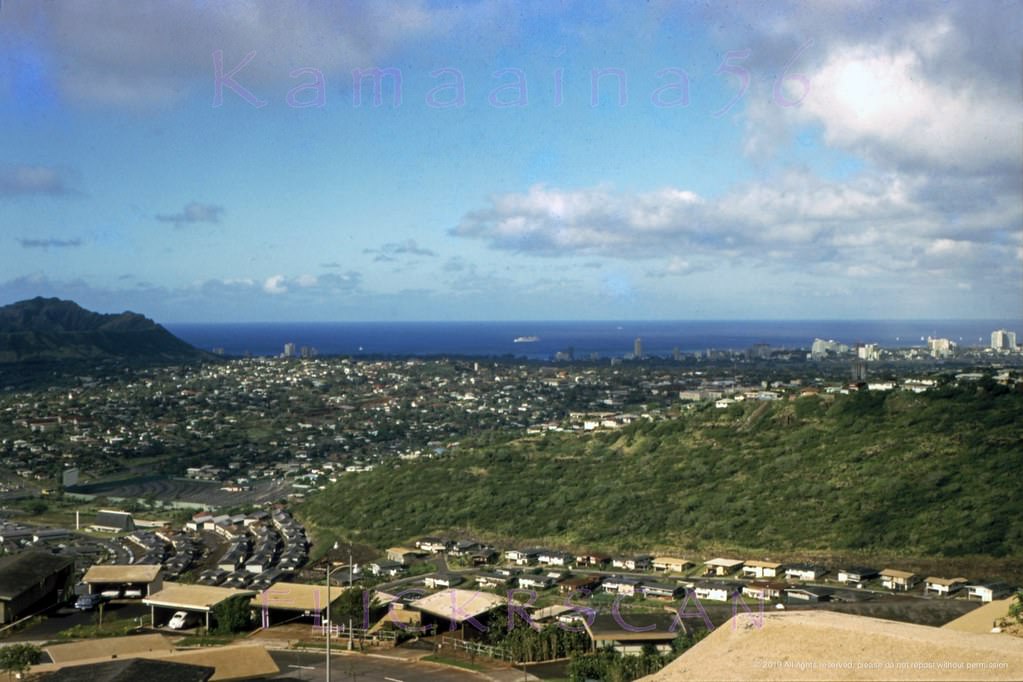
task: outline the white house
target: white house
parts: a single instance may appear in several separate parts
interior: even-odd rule
[[[967,583],[966,579],[961,577],[953,578],[927,577],[925,580],[925,593],[932,593],[942,596],[947,596],[961,589]]]
[[[789,580],[798,580],[811,581],[820,579],[826,571],[823,567],[812,564],[803,563],[799,564],[788,565],[785,569],[785,577]]]
[[[983,602],[990,602],[996,599],[1001,599],[1010,596],[1014,589],[1009,585],[1005,583],[983,583],[981,584],[966,585],[967,595],[967,599],[978,599]]]
[[[782,569],[782,564],[775,562],[752,560],[747,560],[742,567],[742,573],[744,577],[759,578],[777,577]]]
[[[546,589],[553,586],[555,582],[554,579],[547,576],[541,576],[525,575],[518,578],[518,587],[525,589]]]
[[[741,583],[730,582],[726,581],[705,581],[696,585],[694,589],[696,597],[701,600],[722,601],[727,601],[742,587]]]

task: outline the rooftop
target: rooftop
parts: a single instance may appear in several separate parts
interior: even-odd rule
[[[27,590],[38,584],[48,576],[72,566],[74,562],[72,558],[41,551],[28,551],[14,555],[0,558],[0,600],[12,600]]]
[[[169,608],[186,609],[208,611],[218,604],[233,597],[242,596],[251,597],[255,595],[255,591],[192,584],[164,583],[163,589],[143,599],[144,604]]]
[[[257,608],[266,608],[313,612],[323,611],[327,605],[327,590],[325,585],[312,585],[293,583],[278,583],[251,598],[252,605]],[[340,598],[346,590],[342,587],[331,590],[330,601],[333,602]]]
[[[415,601],[410,604],[411,607],[432,615],[445,618],[456,623],[460,623],[470,618],[474,618],[506,604],[506,599],[493,594],[459,589],[448,589]]]
[[[173,651],[173,646],[168,638],[160,634],[146,634],[140,635],[91,639],[68,643],[51,645],[43,648],[54,663],[71,663],[77,661],[119,657],[123,658],[129,654],[154,651]]]
[[[161,571],[161,565],[111,565],[92,565],[81,580],[87,584],[106,583],[148,583],[154,581]]]
[[[741,615],[713,631],[704,639],[660,671],[643,679],[647,682],[671,682],[694,679],[733,680],[1016,680],[1023,667],[1023,640],[1006,635],[975,634],[827,611],[810,610],[767,613],[755,616]]]
[[[207,682],[216,671],[212,667],[173,662],[135,658],[131,659],[106,661],[67,667],[52,672],[44,678],[49,682],[135,682],[140,679],[149,682]]]

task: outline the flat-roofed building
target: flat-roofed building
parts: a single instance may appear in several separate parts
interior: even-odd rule
[[[825,601],[830,601],[835,591],[829,588],[809,586],[784,589],[785,600],[789,602],[808,602],[813,603]]]
[[[150,606],[151,622],[155,626],[164,621],[169,612],[184,611],[202,614],[207,630],[210,624],[210,614],[216,606],[232,598],[250,598],[256,595],[255,591],[193,584],[165,583],[161,590],[144,598],[143,604]]]
[[[139,590],[145,597],[159,591],[162,587],[162,567],[158,565],[109,565],[97,564],[89,568],[82,580],[88,587],[90,593],[100,593],[112,586],[122,590]]]
[[[970,584],[966,586],[967,594],[967,598],[988,602],[1010,596],[1013,592],[1012,586],[1002,582],[987,582],[983,583]]]
[[[125,660],[114,660],[80,664],[60,668],[46,674],[45,678],[46,682],[135,682],[139,680],[147,680],[151,682],[206,682],[211,679],[216,668],[183,663],[137,658]]]
[[[852,566],[845,568],[840,568],[836,575],[838,582],[859,586],[860,587],[869,580],[876,578],[879,574],[878,570],[871,567],[857,566]]]
[[[791,580],[801,580],[808,581],[817,580],[825,575],[827,571],[824,567],[810,563],[798,563],[796,564],[790,564],[786,566],[784,571],[786,579]]]
[[[466,621],[478,618],[505,606],[508,602],[504,597],[483,592],[457,589],[448,589],[409,603],[409,608],[419,611],[424,615],[423,621],[436,623],[440,631],[450,629],[452,625],[461,627],[464,635],[466,631],[464,625]]]
[[[785,681],[850,680],[871,681],[894,680],[908,681],[1019,680],[1023,664],[1023,640],[1005,635],[977,634],[816,609],[803,609],[739,615],[715,628],[709,635],[659,671],[641,680],[645,682],[684,682],[689,680],[748,681]]]
[[[171,651],[155,651],[131,653],[122,656],[115,654],[106,654],[99,658],[65,663],[40,664],[32,667],[31,674],[50,674],[56,671],[77,666],[108,661],[115,656],[118,660],[139,659],[177,663],[213,668],[215,672],[210,679],[214,682],[240,680],[260,679],[278,675],[281,671],[264,646],[252,644],[236,644],[227,646]],[[159,678],[143,677],[137,679],[155,682]],[[95,678],[91,678],[89,682],[101,682]]]
[[[0,558],[0,625],[9,623],[61,602],[67,597],[74,568],[74,558],[41,551],[30,551]]]
[[[706,574],[710,575],[723,576],[732,574],[740,570],[744,563],[742,560],[723,558],[718,557],[704,562],[706,569]]]
[[[671,652],[671,643],[683,630],[683,625],[674,613],[624,613],[615,618],[613,614],[600,614],[590,621],[584,618],[583,625],[595,649],[612,649],[623,655],[641,655],[646,647],[653,646],[660,653],[665,654]]]
[[[327,589],[325,585],[313,585],[293,583],[278,583],[252,597],[251,603],[253,608],[261,612],[263,627],[269,627],[273,622],[283,619],[292,620],[296,617],[312,617],[317,624],[325,622],[328,605]],[[330,603],[336,602],[346,592],[346,588],[331,588],[329,598]]]
[[[672,573],[683,573],[695,564],[683,558],[671,556],[655,556],[652,563],[654,570]]]
[[[49,645],[42,647],[52,662],[61,664],[103,658],[128,658],[134,654],[153,652],[171,652],[175,649],[170,639],[162,634],[143,634],[129,636],[88,639],[69,643]]]
[[[743,565],[742,572],[745,577],[760,578],[764,578],[777,577],[782,571],[782,564],[777,562],[754,560],[747,560]]]

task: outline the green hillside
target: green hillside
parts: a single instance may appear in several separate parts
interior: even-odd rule
[[[139,314],[128,312],[117,314],[100,314],[84,309],[73,302],[54,298],[38,297],[0,307],[0,364],[23,362],[117,359],[166,361],[184,361],[202,358],[205,354],[174,336],[161,326]]]
[[[950,385],[925,394],[866,392],[849,396],[801,398],[790,402],[741,404],[723,411],[707,406],[670,421],[639,423],[621,431],[589,436],[565,434],[523,439],[490,446],[462,446],[457,454],[349,475],[306,503],[300,512],[313,527],[381,547],[434,531],[470,529],[473,533],[580,548],[641,549],[728,546],[789,551],[898,551],[923,556],[989,555],[994,557],[1023,555],[1023,477],[1023,394],[987,380],[961,389]]]

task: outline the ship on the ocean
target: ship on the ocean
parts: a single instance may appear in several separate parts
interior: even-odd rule
[[[514,343],[531,343],[539,341],[539,336],[519,336],[514,339]]]

